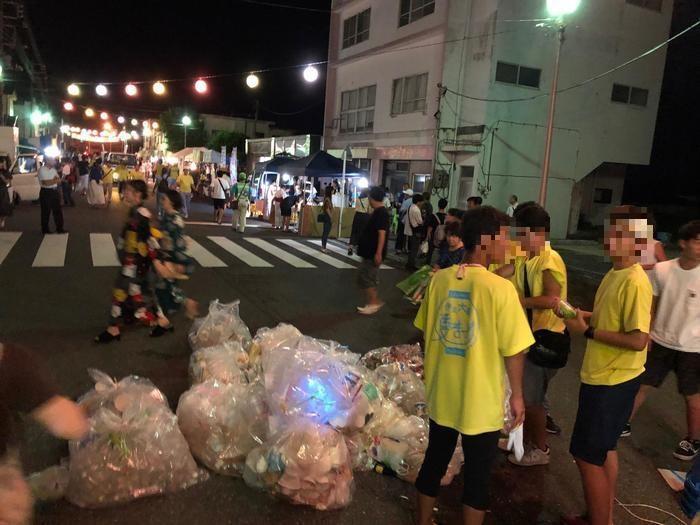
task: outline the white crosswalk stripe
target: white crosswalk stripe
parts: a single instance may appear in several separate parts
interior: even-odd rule
[[[55,234],[53,235],[44,235],[42,242],[38,250],[32,266],[35,267],[63,267],[65,264],[65,259],[69,234]]]
[[[115,245],[111,234],[107,233],[90,233],[90,241],[93,266],[98,267],[116,267],[120,266]]]
[[[352,260],[356,262],[362,262],[362,257],[356,254],[352,255],[347,255],[347,250],[332,243],[333,242],[327,242],[327,249],[348,259]],[[322,240],[314,239],[309,241],[318,246],[322,246]],[[382,264],[379,269],[393,269],[390,265]]]
[[[209,239],[242,261],[250,267],[267,268],[271,268],[275,266],[242,247],[238,244],[225,237],[217,236],[208,236]]]
[[[312,247],[291,239],[277,239],[278,241],[299,251],[309,256],[319,260],[338,269],[355,269],[355,266],[346,263],[328,255],[320,252]]]
[[[246,241],[274,256],[297,268],[317,268],[314,265],[300,258],[293,255],[265,240],[258,238],[246,238]]]
[[[17,241],[18,241],[22,234],[21,232],[0,232],[0,264],[2,264],[5,259]]]
[[[201,266],[206,268],[227,267],[227,264],[207,250],[200,244],[190,237],[188,240],[188,251],[191,257],[195,259]]]

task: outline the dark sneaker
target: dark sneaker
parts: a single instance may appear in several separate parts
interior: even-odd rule
[[[555,435],[557,435],[561,434],[561,429],[549,414],[546,417],[546,429],[547,433]]]
[[[680,442],[677,448],[673,454],[675,458],[680,460],[687,461],[692,460],[696,458],[700,452],[700,440],[693,440],[691,441],[688,437]]]
[[[631,424],[628,422],[625,426],[623,430],[620,435],[621,438],[628,437],[632,436],[631,435]]]

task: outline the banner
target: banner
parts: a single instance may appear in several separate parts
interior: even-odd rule
[[[237,180],[238,170],[237,151],[237,147],[233,147],[231,152],[230,165],[230,172],[232,180]]]
[[[221,154],[220,167],[222,167],[226,165],[226,147],[225,145],[221,147]]]

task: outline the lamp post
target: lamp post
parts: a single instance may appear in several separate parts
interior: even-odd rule
[[[540,205],[544,207],[546,203],[547,189],[550,167],[553,134],[559,74],[561,53],[565,37],[565,30],[566,26],[563,19],[565,15],[573,13],[579,6],[581,0],[547,0],[547,8],[550,15],[556,18],[557,32],[557,43],[552,81],[551,85],[547,126],[546,130],[544,158],[542,165],[542,174],[538,201]]]
[[[192,121],[190,117],[186,115],[184,116],[183,116],[181,121],[184,127],[184,148],[188,147],[187,146],[187,129],[189,125],[191,125]]]

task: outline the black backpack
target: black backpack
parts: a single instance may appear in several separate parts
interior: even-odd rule
[[[163,174],[158,184],[157,189],[158,192],[163,193],[167,192],[169,188],[168,183],[168,176],[167,174]]]

